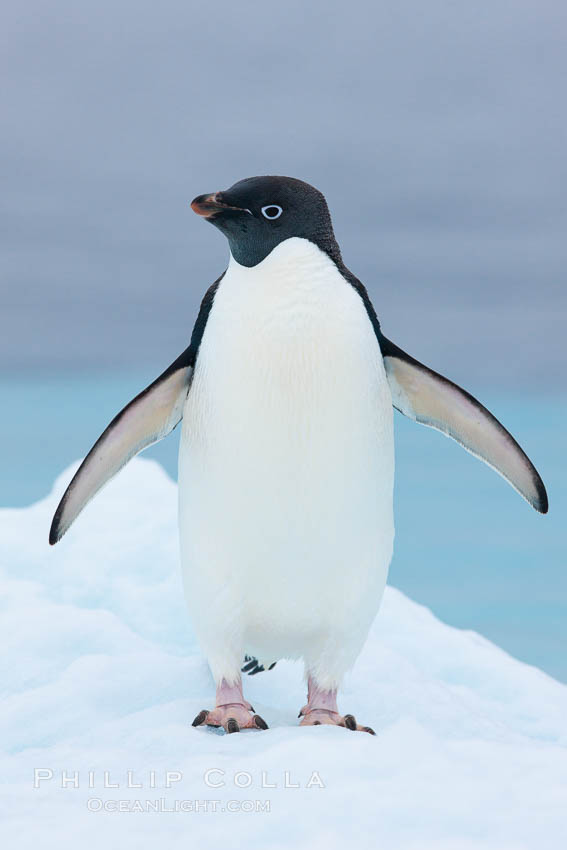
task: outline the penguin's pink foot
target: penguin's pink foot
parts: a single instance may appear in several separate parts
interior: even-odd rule
[[[311,676],[308,680],[308,702],[300,711],[298,716],[302,718],[300,726],[319,725],[332,725],[341,726],[354,731],[364,731],[376,735],[371,727],[359,725],[352,714],[347,714],[343,716],[339,714],[336,699],[337,689],[327,690],[318,687]]]
[[[347,714],[342,716],[337,712],[331,712],[320,709],[316,709],[305,712],[300,724],[301,726],[318,725],[334,725],[344,727],[353,731],[364,731],[374,735],[376,734],[371,727],[358,724],[355,718],[352,714]]]
[[[217,688],[215,708],[211,711],[203,709],[195,718],[192,723],[194,727],[205,725],[224,728],[227,733],[239,732],[241,729],[250,728],[263,730],[268,728],[267,724],[259,715],[255,714],[251,704],[243,698],[241,680],[233,685],[229,685],[224,678]]]

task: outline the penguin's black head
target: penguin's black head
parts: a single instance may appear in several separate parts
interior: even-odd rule
[[[292,237],[299,237],[311,241],[323,250],[335,261],[340,260],[340,253],[334,235],[330,216],[326,201],[322,193],[307,183],[293,178],[274,176],[265,176],[243,179],[227,190],[196,197],[191,204],[193,210],[216,226],[227,237],[233,257],[239,264],[250,267],[258,264],[281,242]]]

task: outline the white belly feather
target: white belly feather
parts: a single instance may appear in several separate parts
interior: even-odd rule
[[[283,242],[257,267],[245,268],[232,261],[217,291],[202,340],[191,388],[185,405],[179,463],[180,537],[185,589],[195,628],[216,679],[236,677],[245,650],[266,662],[285,657],[305,657],[307,668],[316,671],[320,684],[336,685],[356,658],[381,600],[392,551],[393,535],[392,501],[394,462],[391,397],[377,340],[360,297],[339,273],[330,259],[310,242],[295,238]]]

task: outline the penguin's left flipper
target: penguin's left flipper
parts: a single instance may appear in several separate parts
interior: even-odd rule
[[[380,333],[380,344],[394,407],[408,417],[420,423],[436,429],[460,443],[465,449],[492,467],[501,475],[539,512],[546,513],[548,509],[548,499],[544,484],[536,469],[516,441],[494,416],[470,394],[410,356]]]
[[[59,541],[86,505],[107,482],[133,457],[150,445],[160,440],[172,431],[182,418],[184,404],[189,388],[193,370],[190,364],[191,352],[188,348],[166,371],[135,398],[116,416],[97,441],[84,460],[68,487],[55,513],[50,530],[49,541],[52,546]]]

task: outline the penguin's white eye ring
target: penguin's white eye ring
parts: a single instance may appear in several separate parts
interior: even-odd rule
[[[271,204],[261,208],[262,215],[269,220],[274,220],[280,217],[283,211],[283,209],[279,205]]]

